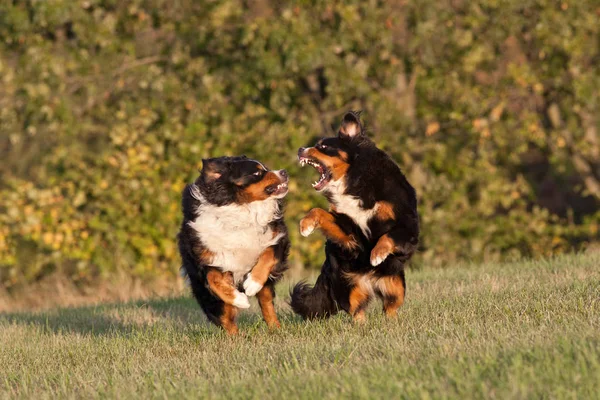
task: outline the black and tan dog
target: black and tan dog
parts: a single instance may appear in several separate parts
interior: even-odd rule
[[[282,199],[288,192],[288,177],[285,170],[270,171],[260,162],[243,157],[225,157],[203,160],[203,167],[200,175],[193,184],[187,185],[183,193],[182,206],[184,217],[178,239],[183,268],[189,279],[194,296],[210,321],[222,327],[230,334],[239,332],[235,320],[239,308],[249,308],[248,296],[256,295],[265,321],[271,327],[278,327],[279,323],[275,311],[273,301],[275,295],[274,286],[287,268],[286,262],[289,251],[288,233],[283,220],[283,208]]]
[[[349,112],[344,116],[337,136],[320,140],[314,147],[299,149],[298,156],[301,165],[310,164],[320,173],[319,179],[312,186],[327,197],[330,203],[330,211],[317,208],[312,209],[299,223],[302,236],[308,236],[316,229],[320,229],[327,238],[325,249],[326,259],[314,288],[300,282],[292,291],[291,305],[294,311],[305,318],[326,317],[343,310],[351,314],[356,321],[365,320],[364,310],[373,296],[379,296],[383,301],[385,315],[394,316],[404,300],[405,290],[404,266],[418,247],[419,224],[415,191],[392,159],[364,135],[359,113]]]

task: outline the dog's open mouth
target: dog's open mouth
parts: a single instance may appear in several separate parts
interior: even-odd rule
[[[331,179],[331,175],[329,169],[317,160],[312,158],[300,156],[299,161],[301,166],[308,164],[314,167],[318,171],[320,175],[319,180],[314,182],[312,186],[318,191],[322,190],[329,182]]]
[[[270,195],[280,195],[286,193],[288,190],[288,181],[286,180],[287,181],[277,184],[270,185],[264,190]]]

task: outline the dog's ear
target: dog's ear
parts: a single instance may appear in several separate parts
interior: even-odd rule
[[[226,165],[223,161],[217,158],[212,158],[208,159],[202,159],[202,166],[201,175],[205,180],[209,182],[214,181],[220,178],[223,174],[225,170]]]
[[[360,118],[361,111],[348,111],[344,116],[342,120],[338,133],[339,138],[345,138],[350,139],[364,135],[363,134],[363,127]]]

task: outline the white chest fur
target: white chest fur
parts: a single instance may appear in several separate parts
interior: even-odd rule
[[[377,202],[374,207],[370,209],[366,209],[362,207],[362,201],[356,197],[344,194],[346,188],[345,183],[341,180],[329,184],[328,189],[331,194],[331,199],[335,206],[336,212],[349,216],[360,228],[367,238],[370,236],[370,230],[368,226],[368,222],[376,214],[378,207]]]
[[[212,265],[233,273],[235,282],[240,282],[256,263],[259,256],[265,249],[277,243],[283,235],[282,233],[275,235],[268,224],[281,216],[277,201],[273,199],[254,202],[244,205],[236,205],[217,206],[206,203],[205,199],[201,198],[202,204],[198,209],[196,219],[189,222],[206,248],[214,254]]]

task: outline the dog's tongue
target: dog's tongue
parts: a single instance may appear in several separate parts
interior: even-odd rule
[[[313,188],[316,190],[321,190],[326,186],[327,182],[327,180],[325,176],[323,175],[321,175],[318,181],[313,184]]]

